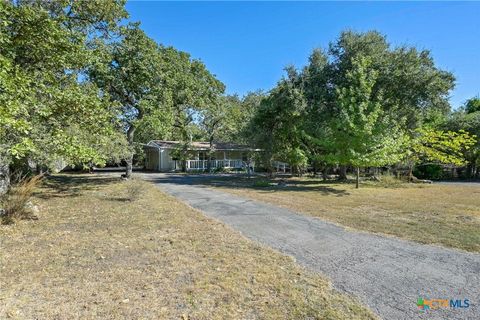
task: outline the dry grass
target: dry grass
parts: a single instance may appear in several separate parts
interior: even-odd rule
[[[141,181],[131,178],[125,182],[126,188],[126,198],[130,201],[134,201],[138,200],[143,192],[144,186],[144,185]]]
[[[38,221],[25,221],[14,225],[0,226],[0,318],[35,319],[281,319],[367,319],[375,317],[369,311],[351,299],[332,290],[328,281],[299,267],[290,258],[251,242],[234,231],[167,196],[151,185],[143,182],[143,193],[137,201],[126,201],[126,184],[108,176],[66,175],[49,178],[34,200],[41,208]]]
[[[354,229],[391,235],[424,243],[441,245],[480,253],[480,185],[434,185],[398,183],[390,184],[370,182],[364,182],[357,191],[351,183],[324,183],[320,179],[304,178],[290,178],[286,187],[274,186],[267,188],[256,188],[254,180],[238,178],[221,179],[217,178],[208,182],[208,184],[217,186],[228,192],[292,209],[298,212],[322,218]]]
[[[30,202],[33,193],[40,184],[44,176],[41,175],[30,177],[23,177],[18,180],[5,196],[5,198],[2,204],[4,211],[4,213],[1,219],[2,224],[13,224],[16,220],[27,219],[35,219],[36,217],[32,209]]]

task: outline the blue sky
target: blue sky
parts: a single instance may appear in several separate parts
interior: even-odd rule
[[[456,89],[452,93],[451,102],[454,107],[461,105],[465,100],[480,93],[480,2],[266,2],[175,2],[129,1],[127,7],[133,21],[139,21],[147,34],[158,42],[188,52],[195,58],[201,59],[207,66],[227,87],[227,92],[242,94],[259,89],[270,90],[283,75],[283,68],[287,65],[303,66],[312,50],[318,47],[326,48],[329,42],[335,39],[343,29],[352,29],[358,31],[377,30],[385,34],[392,45],[406,44],[431,50],[437,66],[454,73],[457,79]]]

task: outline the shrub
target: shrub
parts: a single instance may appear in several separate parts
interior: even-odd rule
[[[142,182],[134,179],[130,179],[125,182],[126,184],[126,197],[128,201],[135,201],[139,199],[141,195],[143,190],[143,187]]]
[[[385,174],[381,175],[373,176],[368,179],[364,181],[365,186],[380,187],[389,188],[393,188],[400,187],[404,186],[406,181],[396,177],[394,175],[388,174]]]
[[[387,187],[398,186],[404,183],[401,179],[399,179],[394,176],[389,174],[384,174],[386,175],[381,175],[379,178],[379,185]]]
[[[34,210],[35,207],[31,204],[30,200],[34,191],[39,185],[44,175],[37,175],[32,177],[23,177],[16,180],[18,180],[5,196],[3,202],[3,207],[2,223],[7,224],[13,223],[17,219],[37,219]]]

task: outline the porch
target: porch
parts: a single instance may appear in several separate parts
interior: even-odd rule
[[[186,171],[197,170],[207,170],[209,167],[208,165],[210,161],[210,170],[211,169],[223,168],[228,169],[240,169],[244,167],[242,159],[224,159],[220,160],[186,160]]]
[[[153,140],[143,146],[145,151],[145,169],[150,170],[163,172],[186,171],[204,171],[209,169],[217,169],[221,168],[230,169],[240,169],[249,167],[253,169],[254,164],[250,162],[253,152],[258,152],[260,149],[253,149],[247,146],[228,143],[214,143],[213,146],[208,142],[190,142],[190,147],[186,150],[182,149],[183,147],[179,141],[171,141]]]

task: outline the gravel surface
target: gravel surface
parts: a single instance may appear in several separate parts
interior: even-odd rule
[[[480,255],[429,245],[423,245],[395,238],[348,230],[316,218],[301,215],[286,209],[214,190],[196,183],[202,176],[159,174],[143,174],[144,178],[154,182],[165,191],[210,216],[220,220],[252,239],[294,257],[297,262],[308,268],[328,276],[337,290],[354,295],[384,319],[480,319]],[[470,308],[451,308],[423,311],[416,306],[417,299],[421,297],[427,299],[470,299]]]

